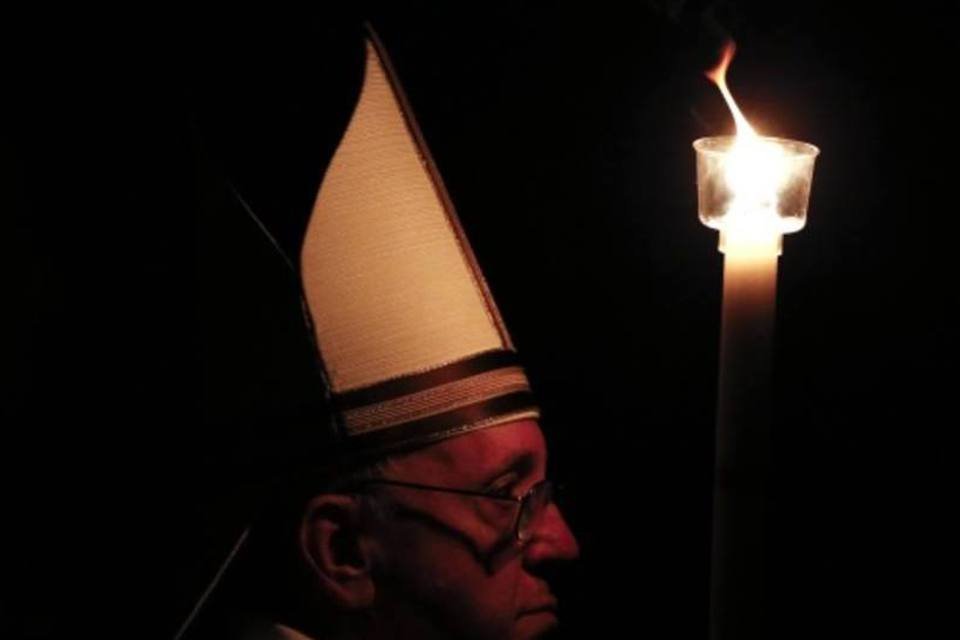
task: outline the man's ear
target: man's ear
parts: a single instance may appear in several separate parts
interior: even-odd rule
[[[322,494],[314,497],[307,503],[299,534],[301,552],[315,576],[320,589],[330,597],[337,606],[349,610],[360,610],[370,607],[374,602],[375,587],[371,573],[372,563],[372,542],[366,529],[362,505],[355,497],[341,494]]]

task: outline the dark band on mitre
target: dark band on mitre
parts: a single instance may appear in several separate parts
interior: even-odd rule
[[[533,393],[528,389],[488,399],[441,413],[391,427],[350,436],[346,443],[347,451],[361,451],[366,452],[389,451],[411,445],[423,445],[481,429],[494,427],[524,420],[534,420],[539,418],[539,413]]]
[[[501,410],[512,414],[522,409],[532,418],[537,411],[526,376],[517,359],[515,351],[497,350],[480,354],[424,372],[412,374],[333,396],[333,401],[346,433],[351,437],[368,436],[375,432],[386,430],[401,430],[406,438],[431,428],[445,433],[491,419]]]
[[[427,371],[407,375],[362,388],[334,395],[335,406],[341,411],[349,411],[380,403],[384,403],[434,388],[485,374],[490,374],[511,369],[519,369],[521,365],[515,351],[495,350],[483,353]]]

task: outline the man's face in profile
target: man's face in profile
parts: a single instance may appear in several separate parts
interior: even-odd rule
[[[394,486],[377,488],[386,498],[392,515],[383,519],[377,541],[381,575],[377,576],[377,600],[387,619],[393,619],[398,637],[511,638],[536,638],[552,630],[557,624],[556,601],[543,571],[555,562],[576,558],[579,546],[556,505],[550,502],[531,525],[525,542],[518,542],[513,527],[519,506],[511,502]],[[450,438],[420,450],[389,459],[383,474],[386,479],[520,496],[545,477],[547,452],[544,439],[537,422],[526,420]]]

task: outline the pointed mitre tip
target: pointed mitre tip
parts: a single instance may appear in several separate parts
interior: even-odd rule
[[[368,20],[363,25],[364,42],[368,58],[373,55],[383,63],[385,56],[383,43],[373,26]]]

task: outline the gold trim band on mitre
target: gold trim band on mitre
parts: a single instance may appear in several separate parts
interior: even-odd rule
[[[531,392],[519,392],[490,399],[480,403],[393,427],[354,435],[344,440],[342,451],[347,455],[358,456],[374,456],[414,446],[422,446],[475,431],[504,425],[523,420],[538,420],[541,415]]]
[[[355,435],[385,429],[406,423],[418,421],[502,396],[531,391],[524,370],[518,366],[510,366],[481,373],[424,390],[364,406],[342,411],[341,416],[348,435]]]

